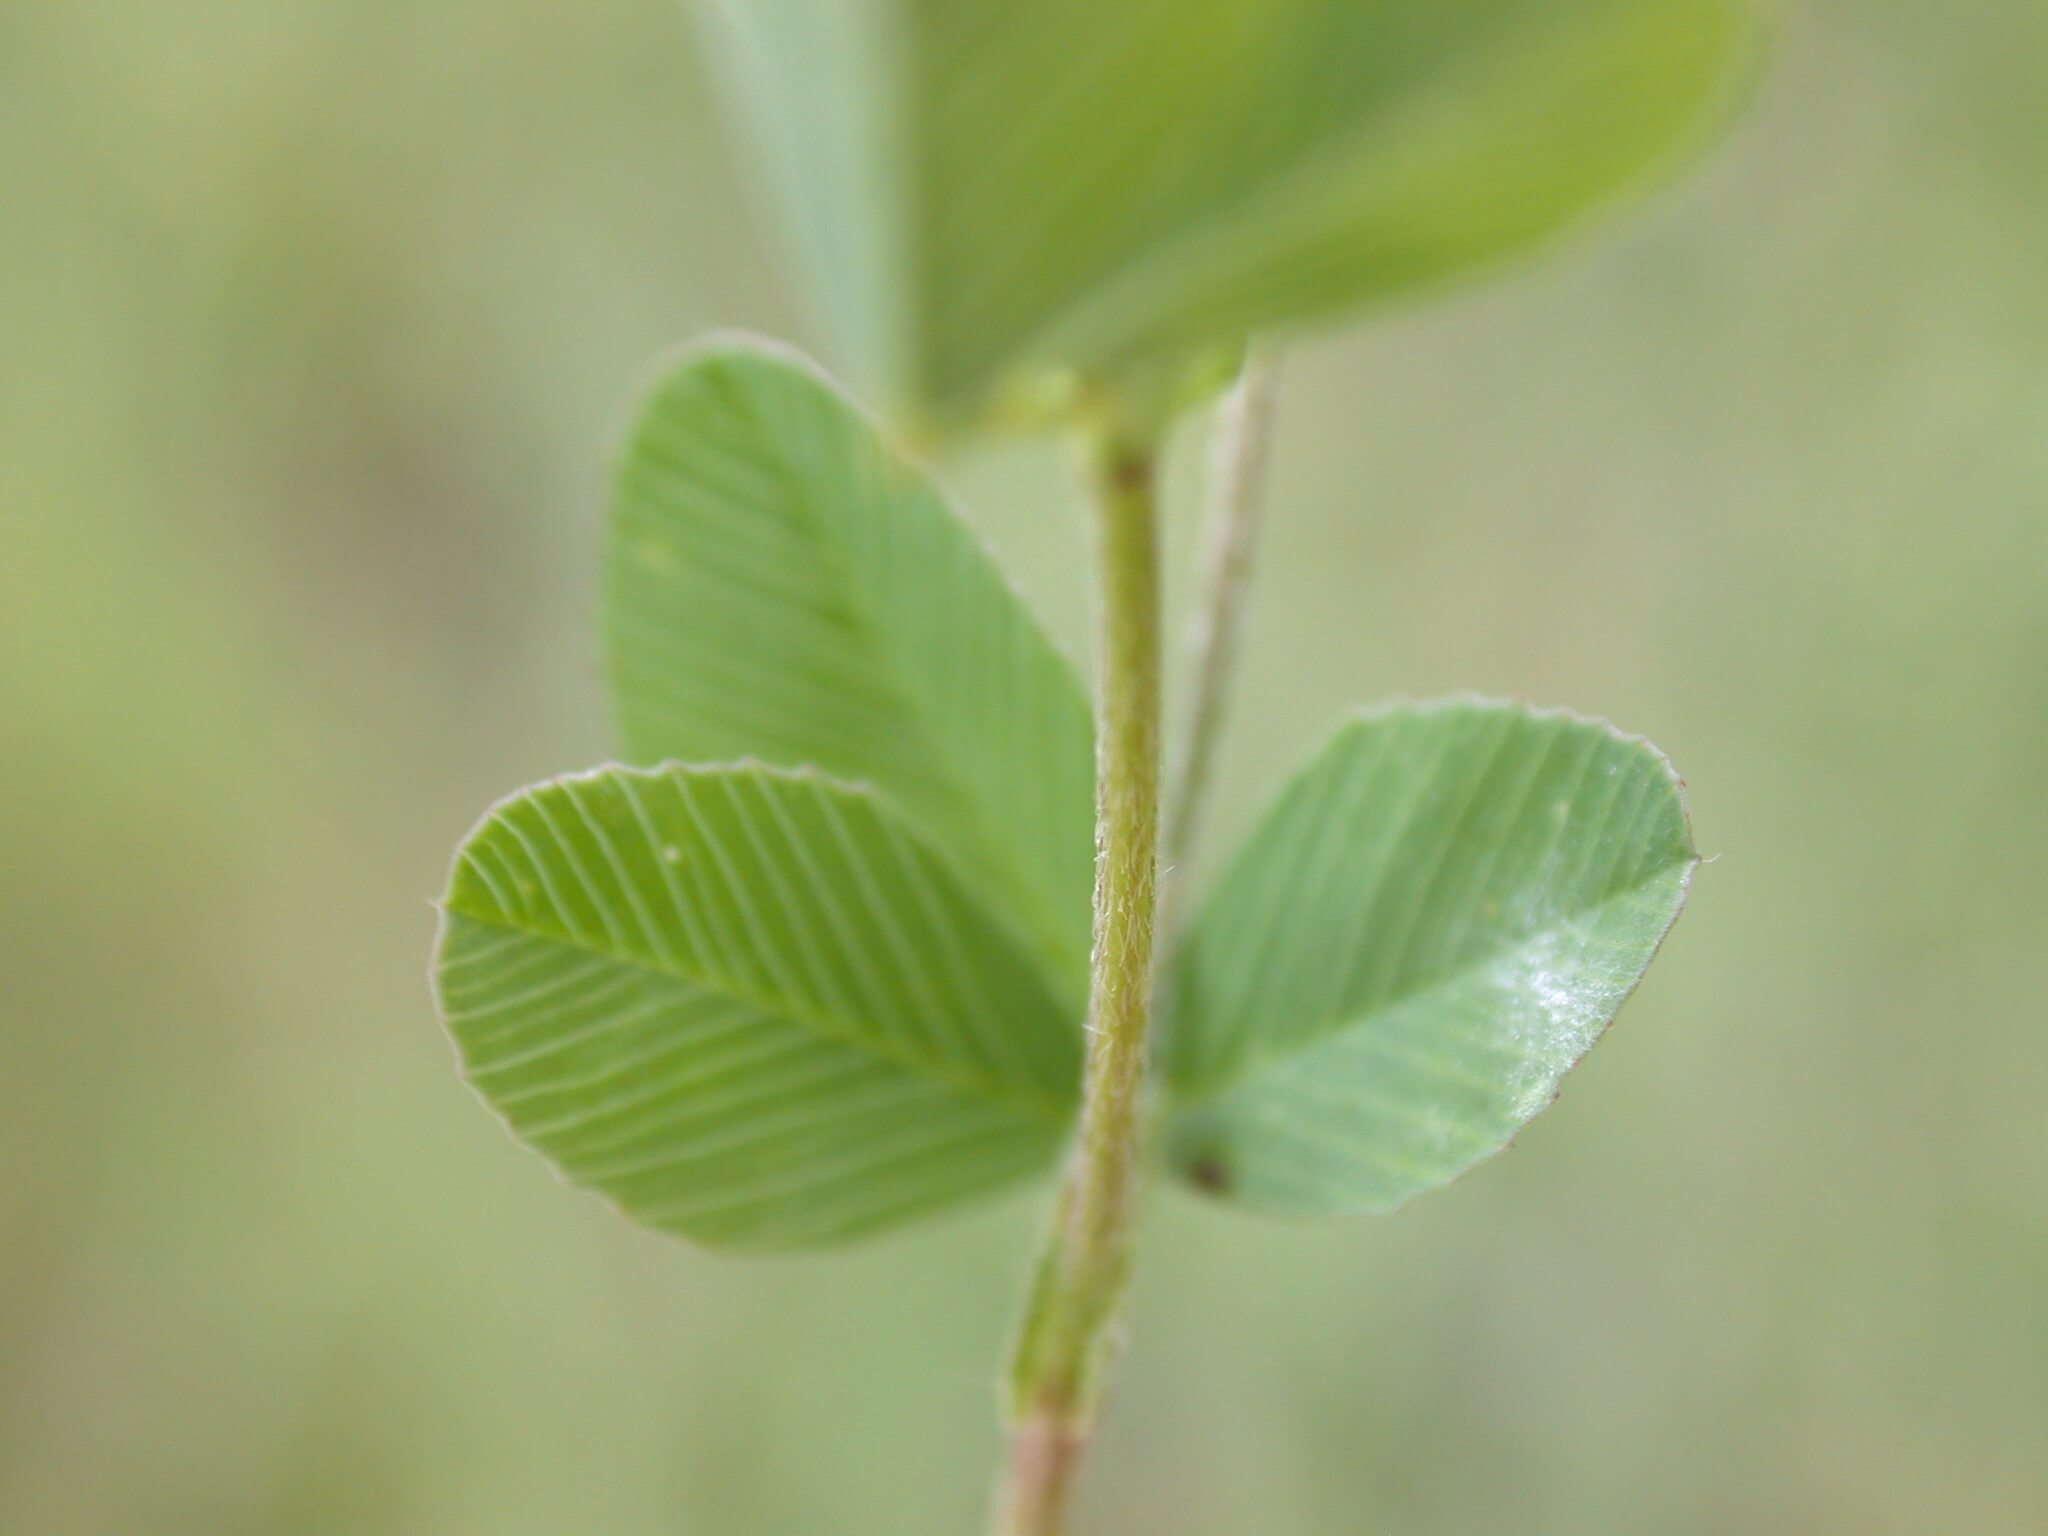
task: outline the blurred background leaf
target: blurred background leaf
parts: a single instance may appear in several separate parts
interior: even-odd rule
[[[747,324],[809,344],[746,212],[684,25],[666,0],[560,6],[203,0],[178,8],[0,2],[0,1529],[42,1536],[718,1532],[722,1536],[939,1536],[975,1528],[994,1442],[991,1378],[1039,1212],[1030,1200],[822,1263],[736,1265],[658,1241],[555,1187],[468,1099],[435,1024],[423,972],[449,849],[496,794],[610,750],[594,656],[602,456],[652,355],[712,324]],[[1771,77],[1726,150],[1642,217],[1518,277],[1305,349],[1288,376],[1268,565],[1226,790],[1236,830],[1342,707],[1468,687],[1597,711],[1657,738],[1687,772],[1707,871],[1683,926],[1621,1024],[1514,1151],[1394,1219],[1276,1228],[1159,1195],[1129,1365],[1089,1493],[1095,1528],[1321,1533],[2034,1533],[2048,1525],[2048,1141],[2039,1128],[2048,821],[2034,811],[2048,748],[2048,372],[2047,16],[2034,0],[1811,0],[1789,12]],[[1040,609],[1077,651],[1087,630],[1064,472],[1043,447],[1000,447],[948,469]]]
[[[1351,311],[1521,250],[1641,182],[1719,124],[1754,44],[1751,0],[953,0],[700,0],[743,117],[763,151],[764,176],[835,344],[831,359],[894,415],[971,421],[995,401],[1036,393],[1047,370],[1181,369],[1264,332]]]

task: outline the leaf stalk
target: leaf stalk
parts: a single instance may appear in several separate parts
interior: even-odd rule
[[[1278,349],[1254,343],[1236,383],[1215,411],[1207,508],[1201,538],[1198,594],[1185,640],[1190,691],[1170,753],[1162,891],[1161,933],[1169,949],[1177,940],[1237,668],[1263,516],[1280,372]]]

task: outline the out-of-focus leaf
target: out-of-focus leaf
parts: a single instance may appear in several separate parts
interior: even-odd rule
[[[1373,302],[1519,250],[1657,171],[1718,118],[1754,24],[1749,0],[697,0],[716,21],[717,58],[765,152],[802,270],[821,301],[839,356],[866,395],[946,419],[981,412],[998,393],[1049,369],[1112,370],[1234,347],[1248,335]]]
[[[1177,1101],[1167,1138],[1171,1163],[1192,1183],[1250,1207],[1302,1214],[1390,1208],[1501,1148],[1544,1106],[1634,988],[1681,907],[1696,861],[1677,777],[1657,750],[1600,722],[1475,700],[1375,712],[1348,725],[1283,793],[1204,906],[1175,975],[1166,1068]]]
[[[649,771],[608,769],[535,788],[496,807],[461,848],[452,877],[435,977],[440,1003],[472,1084],[513,1129],[577,1184],[603,1193],[644,1224],[718,1247],[783,1250],[853,1238],[1002,1187],[1049,1166],[1061,1147],[1079,1085],[1079,1030],[1028,954],[878,797],[808,773],[674,767]]]
[[[922,472],[897,455],[846,399],[795,356],[757,343],[729,341],[698,349],[662,377],[640,414],[618,472],[606,556],[603,644],[627,755],[638,762],[759,760],[874,785],[1025,933],[1076,1007],[1085,990],[1093,860],[1091,718],[1079,681],[977,541]]]

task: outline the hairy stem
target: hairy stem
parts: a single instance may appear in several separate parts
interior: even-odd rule
[[[1091,1429],[1126,1290],[1141,1138],[1157,900],[1161,667],[1159,561],[1156,520],[1156,439],[1112,424],[1095,429],[1087,443],[1097,575],[1097,864],[1087,1057],[1079,1131],[1020,1333],[1011,1378],[1012,1451],[994,1528],[999,1536],[1060,1536],[1076,1468]]]
[[[1162,931],[1169,946],[1176,935],[1210,789],[1240,647],[1262,513],[1279,377],[1278,351],[1255,347],[1246,360],[1239,381],[1216,412],[1208,505],[1202,537],[1199,592],[1187,639],[1190,691],[1171,755],[1165,843]]]

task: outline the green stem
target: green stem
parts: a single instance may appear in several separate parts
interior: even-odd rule
[[[1111,424],[1092,430],[1087,443],[1097,575],[1097,874],[1087,1056],[1079,1130],[1027,1308],[1011,1373],[1012,1452],[995,1528],[999,1536],[1058,1536],[1063,1530],[1075,1471],[1091,1430],[1128,1281],[1141,1140],[1157,900],[1161,666],[1156,437]]]
[[[1200,587],[1187,641],[1190,693],[1171,757],[1164,857],[1162,935],[1168,948],[1175,942],[1211,785],[1238,656],[1262,516],[1279,377],[1279,352],[1255,346],[1247,357],[1239,381],[1216,412],[1208,505],[1202,537]]]

